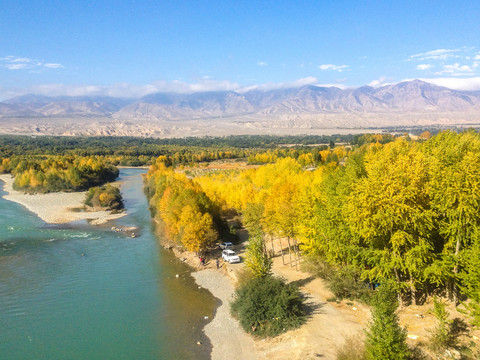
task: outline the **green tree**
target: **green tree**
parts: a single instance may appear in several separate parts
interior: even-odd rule
[[[441,256],[435,265],[435,269],[439,276],[438,282],[446,284],[449,296],[457,305],[458,301],[458,283],[462,266],[461,261],[463,252],[470,247],[473,234],[480,227],[480,163],[480,137],[478,133],[471,131],[460,134],[452,132],[442,132],[424,144],[424,152],[429,159],[429,179],[427,191],[431,199],[431,205],[437,216],[437,223],[438,231],[442,238],[441,247]]]
[[[261,233],[257,233],[250,237],[246,252],[245,261],[246,265],[255,277],[263,277],[271,275],[272,259],[268,255],[266,249],[264,237]]]
[[[366,349],[367,359],[372,360],[406,360],[410,358],[410,351],[406,342],[407,333],[405,328],[402,328],[399,324],[399,319],[396,313],[398,306],[397,295],[394,286],[390,283],[386,282],[378,288],[373,300],[372,317],[366,335]]]
[[[474,235],[473,245],[463,253],[463,260],[464,270],[461,275],[462,284],[461,287],[462,292],[470,299],[462,304],[470,314],[472,318],[472,324],[475,326],[480,327],[480,230],[477,229]]]
[[[410,289],[412,302],[416,303],[416,292],[418,285],[422,283],[424,277],[423,272],[425,268],[431,261],[433,247],[430,241],[430,236],[433,225],[433,213],[429,208],[429,199],[425,188],[427,181],[426,161],[422,153],[402,138],[381,149],[369,152],[364,159],[367,175],[355,184],[348,203],[349,222],[353,232],[360,236],[368,247],[369,255],[366,260],[371,269],[365,273],[371,280],[386,279],[394,279],[398,290]]]
[[[257,236],[263,234],[262,223],[264,208],[263,204],[255,203],[248,203],[245,209],[242,214],[242,220],[244,225],[250,236]]]

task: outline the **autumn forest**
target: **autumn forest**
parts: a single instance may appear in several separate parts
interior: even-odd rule
[[[372,289],[386,281],[392,281],[403,304],[421,303],[430,295],[445,296],[470,314],[474,324],[480,325],[480,135],[474,131],[457,132],[445,131],[432,136],[428,133],[413,137],[406,135],[365,135],[347,138],[290,138],[273,140],[268,137],[252,137],[248,146],[248,138],[197,139],[190,144],[184,140],[156,143],[152,140],[130,139],[104,147],[96,140],[54,138],[30,141],[27,137],[1,137],[0,142],[0,171],[15,174],[15,188],[27,192],[74,191],[98,187],[118,177],[117,165],[150,165],[145,181],[145,190],[150,202],[152,215],[161,222],[167,236],[190,251],[201,253],[214,246],[225,232],[224,218],[228,214],[236,213],[250,232],[259,232],[264,243],[273,238],[285,238],[302,256],[351,279],[362,286]],[[216,160],[247,163],[253,166],[224,169],[208,169],[208,163]]]

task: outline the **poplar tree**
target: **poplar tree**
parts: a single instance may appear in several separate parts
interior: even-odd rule
[[[261,233],[257,233],[249,237],[249,243],[247,247],[246,254],[245,263],[255,277],[264,277],[268,276],[272,274],[272,260],[267,253],[264,239]]]

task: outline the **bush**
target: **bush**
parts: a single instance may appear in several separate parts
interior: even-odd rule
[[[364,341],[363,336],[355,335],[349,337],[345,339],[345,341],[343,345],[336,348],[336,360],[366,360]]]
[[[343,267],[334,272],[328,281],[328,287],[338,299],[356,299],[361,300],[366,303],[370,303],[373,291],[369,289],[368,285],[360,279],[360,274],[352,267]]]
[[[325,280],[329,280],[333,275],[335,271],[332,266],[328,264],[325,260],[318,256],[308,256],[304,258],[305,261],[302,265],[302,270],[311,273],[320,278]]]
[[[449,319],[449,315],[445,308],[445,304],[436,298],[433,298],[434,308],[433,312],[438,322],[437,327],[433,331],[430,337],[430,345],[432,349],[437,352],[442,352],[446,349],[455,345],[455,339],[452,335],[450,328],[451,321]]]
[[[354,267],[348,266],[336,269],[319,256],[308,256],[302,266],[303,270],[311,273],[327,281],[327,286],[333,293],[336,299],[357,299],[369,304],[373,293],[366,283],[361,280],[361,275]]]
[[[238,289],[235,295],[235,299],[231,304],[231,309],[232,315],[240,321],[240,324],[245,331],[259,337],[276,336],[283,332],[300,326],[305,320],[305,312],[303,306],[303,300],[297,286],[293,284],[287,284],[284,279],[278,278],[271,276],[255,278]]]

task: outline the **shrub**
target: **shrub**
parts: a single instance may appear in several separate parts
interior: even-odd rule
[[[287,284],[284,279],[278,278],[271,276],[255,278],[241,287],[236,291],[235,298],[231,305],[231,309],[232,315],[240,321],[240,324],[245,331],[259,337],[274,336],[278,335],[283,332],[300,326],[305,320],[305,312],[303,306],[303,300],[297,286],[293,284]]]
[[[303,270],[311,273],[327,281],[327,286],[335,296],[336,299],[357,299],[366,303],[370,302],[373,292],[366,283],[361,280],[361,275],[358,270],[351,266],[341,267],[337,269],[332,266],[319,256],[308,256],[302,266]]]
[[[449,315],[445,308],[445,304],[436,298],[433,298],[434,308],[433,312],[438,322],[437,327],[433,331],[430,337],[430,345],[432,349],[437,352],[443,352],[447,348],[453,346],[455,342],[455,339],[452,335],[450,328],[451,322],[449,319]]]
[[[336,347],[336,360],[366,360],[364,341],[363,337],[358,335],[354,335],[349,337],[345,339],[344,345]]]
[[[309,272],[322,279],[328,280],[332,277],[335,272],[332,266],[328,264],[325,260],[318,256],[308,256],[304,258],[305,262],[302,265],[302,270]]]
[[[343,267],[334,272],[328,281],[328,287],[338,299],[358,299],[370,304],[373,291],[369,289],[368,285],[360,280],[360,274],[352,267]]]
[[[372,316],[366,335],[366,354],[368,360],[405,360],[410,359],[411,353],[406,343],[407,334],[406,329],[400,326],[398,316],[396,313],[398,306],[397,294],[392,284],[384,283],[378,289],[373,299]]]

